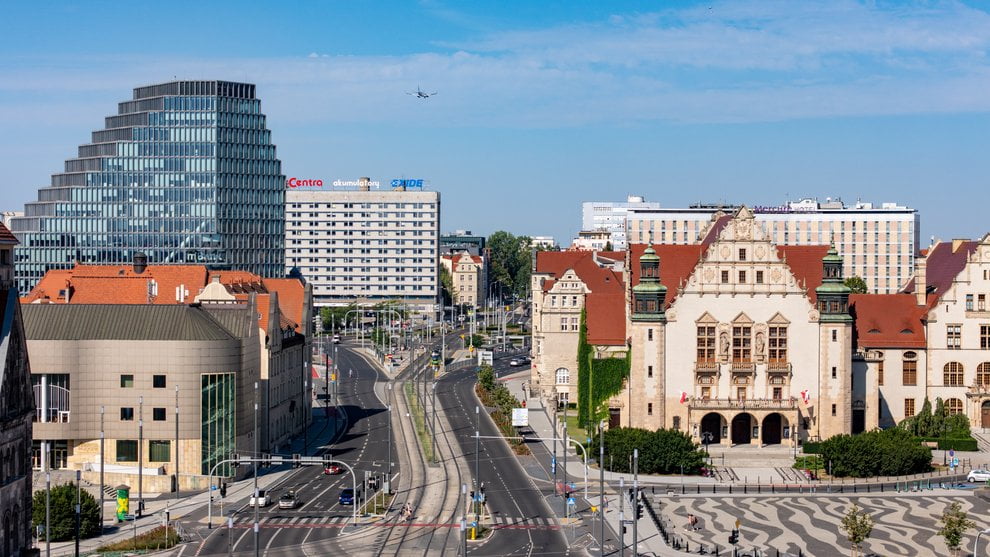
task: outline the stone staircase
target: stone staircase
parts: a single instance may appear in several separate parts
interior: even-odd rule
[[[982,429],[978,431],[974,430],[970,433],[977,441],[978,448],[980,452],[990,452],[990,433],[987,433],[987,429]]]

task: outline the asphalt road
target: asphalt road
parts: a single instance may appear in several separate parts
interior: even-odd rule
[[[568,544],[544,498],[552,493],[552,486],[539,487],[530,479],[506,442],[500,439],[480,439],[479,480],[484,483],[489,509],[499,522],[509,525],[495,529],[487,541],[469,543],[469,553],[473,555],[568,555]],[[452,429],[473,477],[475,468],[476,399],[474,395],[475,373],[472,368],[451,373],[440,381],[437,388],[437,398],[449,419]],[[498,436],[498,431],[487,416],[481,416],[480,429],[482,436]]]
[[[323,475],[322,466],[305,466],[296,470],[278,485],[269,490],[269,495],[276,502],[259,511],[258,552],[265,555],[300,555],[300,546],[307,545],[333,550],[335,537],[355,529],[351,525],[352,507],[339,504],[338,498],[342,489],[352,486],[350,473],[332,476]],[[365,471],[378,476],[386,472],[390,441],[386,442],[388,431],[388,416],[380,397],[384,391],[381,387],[375,393],[375,384],[387,379],[358,356],[340,345],[338,367],[340,371],[340,407],[347,417],[347,426],[338,440],[328,448],[332,457],[353,467],[359,483],[364,481]],[[227,555],[229,546],[233,553],[254,553],[255,545],[253,509],[246,499],[225,501],[225,520],[233,507],[234,528],[230,531],[226,527],[212,530],[195,553],[199,555]],[[295,491],[299,503],[295,510],[279,510],[277,504],[278,498],[290,489]],[[322,396],[323,381],[315,381],[314,389]],[[311,448],[311,453],[318,454],[324,451]],[[393,474],[399,469],[393,464]],[[353,376],[349,376],[348,370],[353,370]],[[313,422],[318,431],[319,423]]]

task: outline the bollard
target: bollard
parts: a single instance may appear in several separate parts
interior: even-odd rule
[[[729,484],[729,494],[732,494],[732,484]]]
[[[762,493],[761,492],[761,486],[758,482],[757,486],[758,490],[758,494]]]
[[[684,494],[686,493],[685,490],[686,489],[683,483],[681,486],[681,490],[682,494]]]
[[[775,484],[770,484],[771,489],[771,493],[775,493]]]
[[[700,484],[697,484],[697,494],[700,494]]]
[[[712,493],[715,494],[717,493],[716,488],[716,484],[713,483],[712,486]]]

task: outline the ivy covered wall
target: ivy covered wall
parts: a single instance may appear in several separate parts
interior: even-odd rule
[[[630,373],[630,351],[627,351],[625,357],[619,358],[614,357],[601,359],[594,359],[594,349],[587,341],[586,309],[581,311],[578,348],[578,398],[577,402],[579,423],[584,424],[595,423],[608,418],[608,409],[604,402],[621,391]]]

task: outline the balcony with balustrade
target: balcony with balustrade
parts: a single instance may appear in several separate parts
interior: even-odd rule
[[[709,399],[697,398],[690,400],[690,409],[695,410],[785,410],[794,410],[798,408],[797,399],[793,397],[777,399],[770,398],[762,399],[721,399],[715,398]]]

